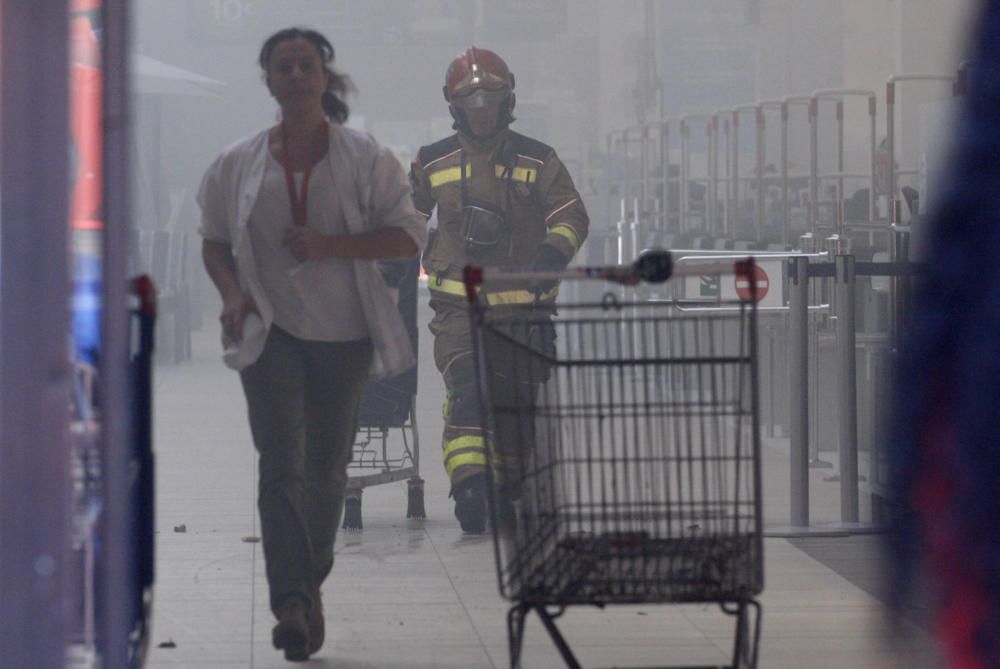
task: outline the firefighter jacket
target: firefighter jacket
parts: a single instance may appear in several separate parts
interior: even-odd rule
[[[434,281],[456,280],[466,264],[493,266],[529,266],[542,244],[556,248],[568,263],[578,251],[588,232],[588,214],[568,172],[551,147],[507,128],[487,144],[474,142],[459,133],[420,149],[411,169],[414,205],[428,219],[436,206],[438,223],[433,240],[424,254],[424,263],[434,287]],[[488,246],[470,246],[467,240],[466,209],[470,205],[498,212],[502,216],[504,228],[496,243]]]

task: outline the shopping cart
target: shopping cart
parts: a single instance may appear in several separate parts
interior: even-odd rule
[[[512,668],[519,667],[526,615],[535,610],[569,668],[581,667],[554,621],[571,605],[713,602],[736,619],[731,668],[755,667],[762,609],[754,597],[764,588],[756,345],[756,308],[753,299],[703,305],[676,300],[630,304],[611,296],[600,304],[559,304],[558,314],[536,307],[492,307],[477,295],[488,293],[494,282],[600,277],[628,284],[641,277],[661,279],[671,274],[732,275],[753,293],[753,260],[673,268],[668,253],[645,254],[634,267],[576,268],[559,275],[466,269],[466,286],[470,299],[483,423],[489,435],[489,495],[500,593],[513,603],[507,618]]]
[[[342,527],[356,532],[362,529],[362,493],[365,487],[407,480],[407,518],[425,518],[423,480],[419,474],[419,436],[416,419],[417,366],[393,377],[368,384],[361,399],[359,414],[359,429],[352,451]],[[417,318],[417,291],[419,268],[419,257],[384,264],[383,277],[398,290],[398,308],[404,322],[411,345],[415,351],[418,343]]]

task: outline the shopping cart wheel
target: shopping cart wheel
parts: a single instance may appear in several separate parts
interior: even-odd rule
[[[348,531],[361,531],[363,528],[361,508],[362,489],[355,490],[349,490],[346,495],[343,521],[342,528]]]
[[[414,476],[407,480],[407,505],[406,518],[425,519],[426,515],[424,503],[424,480],[418,476]]]

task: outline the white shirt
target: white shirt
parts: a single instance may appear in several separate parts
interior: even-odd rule
[[[248,228],[261,283],[274,309],[273,323],[300,339],[333,342],[368,338],[368,329],[356,286],[352,260],[345,258],[333,258],[304,263],[296,259],[283,242],[285,233],[293,224],[290,202],[284,169],[269,151],[264,176],[258,197],[249,219]],[[319,169],[311,171],[308,192],[306,226],[327,234],[345,235],[348,231],[335,197],[318,197],[317,192],[335,192],[330,170]],[[297,194],[301,192],[304,172],[295,172],[294,179]],[[311,279],[321,275],[321,283]],[[318,269],[311,265],[324,265]]]
[[[427,238],[426,219],[413,207],[409,182],[397,159],[369,135],[330,123],[328,155],[312,171],[329,170],[335,189],[309,196],[310,207],[315,199],[334,198],[350,234],[358,234],[384,227],[396,227],[405,231],[422,250]],[[247,233],[248,223],[261,191],[269,150],[267,129],[229,146],[206,170],[198,196],[202,212],[201,233],[205,239],[226,244],[233,249],[240,285],[254,300],[267,330],[274,321],[274,309],[258,275],[253,246]],[[415,359],[404,324],[396,306],[395,291],[386,286],[373,261],[353,259],[355,283],[375,352],[371,374],[375,378],[402,373],[414,365]],[[323,268],[321,263],[309,262],[316,268]]]

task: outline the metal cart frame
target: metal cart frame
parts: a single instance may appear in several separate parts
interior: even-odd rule
[[[756,267],[750,259],[674,267],[674,275],[699,276],[735,272],[737,289],[749,295],[713,313],[685,313],[677,300],[624,304],[610,297],[601,304],[560,304],[558,318],[545,306],[492,307],[477,298],[477,276],[508,281],[540,275],[466,271],[482,417],[489,436],[488,469],[490,509],[500,593],[513,604],[507,614],[511,667],[519,668],[526,616],[535,611],[570,669],[581,666],[554,621],[571,605],[714,602],[736,619],[731,668],[756,667],[762,608],[754,597],[764,589],[755,284]],[[574,268],[575,276],[600,274],[600,268]]]
[[[342,528],[351,531],[363,530],[362,509],[362,493],[365,488],[405,480],[407,484],[407,499],[406,518],[425,519],[423,479],[419,475],[419,435],[416,418],[417,365],[397,376],[371,383],[366,388],[362,397],[359,415],[359,426],[348,471],[348,479]],[[419,268],[419,258],[388,262],[383,269],[383,277],[399,290],[398,306],[409,336],[412,348],[416,351],[418,342],[417,317],[417,300]]]

